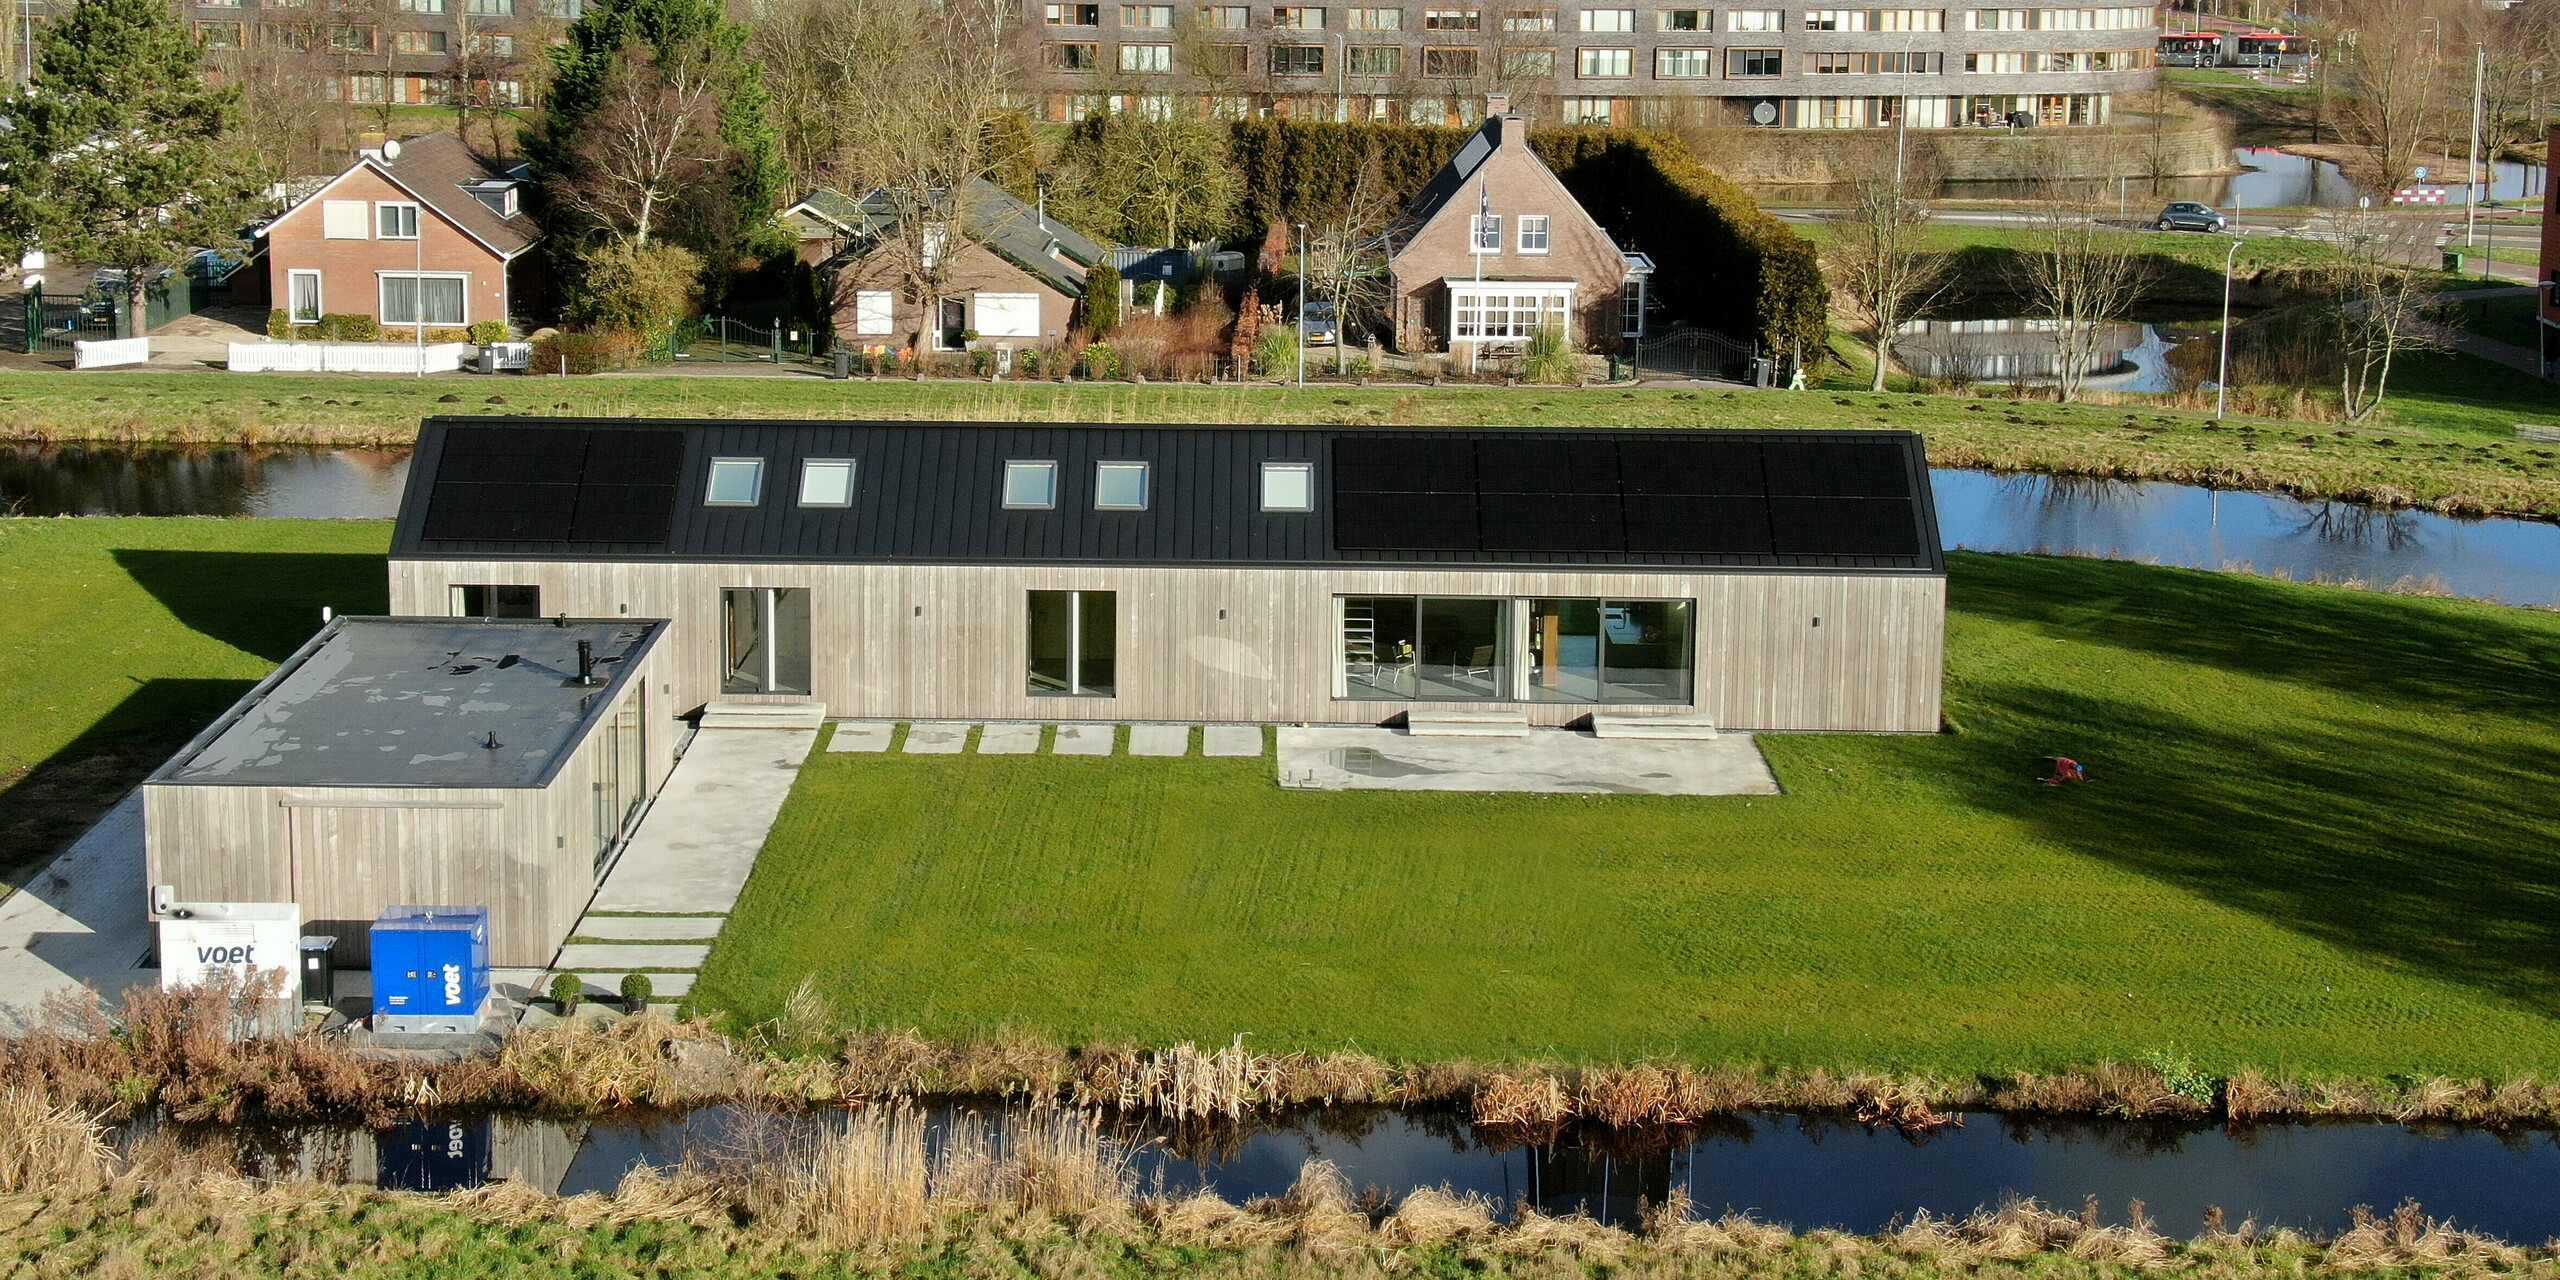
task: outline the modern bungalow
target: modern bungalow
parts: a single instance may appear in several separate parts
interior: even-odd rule
[[[1920,437],[1902,432],[545,420],[436,419],[424,423],[390,552],[391,607],[400,614],[667,618],[654,705],[662,716],[722,703],[805,703],[849,717],[1379,724],[1438,707],[1563,726],[1594,717],[1678,716],[1743,730],[1937,731],[1946,582]]]
[[[1434,176],[1388,233],[1390,316],[1399,349],[1409,352],[1516,349],[1541,328],[1559,331],[1573,350],[1614,348],[1622,338],[1644,334],[1652,263],[1644,255],[1621,250],[1529,146],[1526,123],[1517,115],[1491,114]]]
[[[1072,326],[1088,268],[1105,258],[1105,247],[981,178],[970,183],[952,215],[959,229],[945,276],[946,295],[929,301],[914,297],[904,285],[908,272],[898,228],[908,203],[878,189],[858,199],[821,187],[782,211],[783,221],[799,236],[801,260],[817,270],[827,288],[838,343],[854,350],[901,350],[921,334],[927,351],[961,351],[972,347],[1017,348],[1056,341]],[[937,194],[936,207],[951,209],[948,195]]]
[[[387,327],[418,325],[456,329],[486,320],[507,321],[529,288],[527,255],[540,233],[521,203],[531,170],[481,157],[452,133],[440,131],[409,139],[375,141],[360,152],[354,164],[262,228],[273,300],[295,324],[318,323],[325,315],[368,315]]]

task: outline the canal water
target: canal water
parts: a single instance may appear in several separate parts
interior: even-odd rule
[[[2560,605],[2560,524],[2508,519],[2475,520],[2185,485],[1939,469],[1933,472],[1943,544],[1954,550],[2083,554],[2208,569],[2241,568],[2308,579],[2390,584],[2431,580],[2452,594],[2532,605]],[[0,447],[0,509],[23,515],[174,515],[386,519],[395,515],[407,472],[407,455],[392,451],[60,448]],[[2137,373],[2163,349],[2150,326],[2128,326],[2123,357]]]
[[[1922,1211],[1959,1216],[2021,1197],[2075,1213],[2093,1197],[2105,1221],[2122,1224],[2137,1199],[2164,1233],[2192,1236],[2215,1207],[2229,1220],[2324,1233],[2345,1229],[2357,1205],[2385,1212],[2410,1199],[2435,1216],[2520,1244],[2560,1237],[2560,1142],[2549,1132],[2345,1123],[2217,1127],[2103,1120],[2025,1121],[1981,1114],[1922,1137],[1861,1125],[1844,1118],[1758,1113],[1721,1118],[1705,1128],[1537,1141],[1475,1129],[1451,1114],[1355,1109],[1315,1112],[1247,1127],[1178,1134],[1140,1124],[1116,1127],[1141,1191],[1181,1194],[1205,1190],[1239,1203],[1287,1191],[1313,1159],[1335,1164],[1356,1194],[1374,1187],[1391,1201],[1425,1186],[1479,1194],[1498,1203],[1631,1225],[1678,1189],[1701,1217],[1740,1212],[1802,1230],[1828,1226],[1872,1234]],[[239,1137],[245,1171],[271,1176],[297,1173],[410,1190],[457,1190],[506,1176],[564,1194],[611,1191],[633,1167],[727,1160],[771,1140],[775,1127],[829,1124],[829,1115],[778,1117],[717,1106],[688,1114],[585,1123],[471,1117],[400,1124],[377,1132],[304,1130]],[[927,1143],[982,1116],[944,1109],[928,1116]]]
[[[2129,180],[2122,184],[2128,218],[2145,222],[2169,201],[2198,200],[2226,211],[2277,208],[2352,208],[2367,191],[2348,178],[2337,164],[2271,148],[2234,148],[2236,173],[2216,176]],[[2540,166],[2502,161],[2494,163],[2489,201],[2511,207],[2538,197],[2546,181]],[[1940,183],[1930,198],[1958,200],[2035,199],[2040,193],[2034,184],[2014,181],[1959,181]],[[1841,198],[1838,186],[1753,184],[1750,191],[1765,202],[1824,203]],[[2469,190],[2436,172],[2423,185],[2445,189],[2445,209],[2468,204]],[[2376,196],[2376,206],[2387,206],[2387,198]],[[2112,182],[2099,185],[2109,192],[2117,188]]]

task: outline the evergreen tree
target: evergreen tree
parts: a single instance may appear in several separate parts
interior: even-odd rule
[[[0,137],[0,239],[38,247],[61,259],[125,271],[136,328],[142,324],[146,289],[160,270],[181,268],[198,249],[237,247],[243,224],[257,212],[255,171],[227,135],[237,113],[237,89],[214,89],[202,77],[198,50],[166,0],[85,0],[38,31],[33,89],[6,107],[9,126]]]
[[[555,69],[542,122],[525,140],[526,156],[550,176],[573,171],[580,132],[607,104],[627,47],[643,47],[662,63],[710,61],[717,69],[720,137],[734,152],[723,215],[677,232],[677,238],[721,261],[741,246],[763,249],[780,247],[766,244],[787,183],[760,65],[745,52],[750,28],[727,17],[721,0],[592,0],[549,53]],[[553,228],[557,244],[574,253],[586,247],[575,228]]]

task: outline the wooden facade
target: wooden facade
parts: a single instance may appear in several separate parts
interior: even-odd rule
[[[337,937],[336,963],[359,968],[369,965],[369,925],[393,904],[486,905],[491,911],[491,964],[503,967],[547,967],[593,895],[600,866],[644,801],[661,787],[674,765],[674,725],[663,708],[670,650],[662,643],[651,650],[619,692],[620,704],[588,725],[558,769],[540,787],[292,786],[167,781],[159,775],[144,785],[147,885],[170,885],[175,901],[296,902],[303,908],[305,934]],[[636,757],[640,773],[617,784],[616,772]]]
[[[1357,595],[1678,599],[1695,601],[1695,706],[1607,705],[1626,714],[1703,712],[1733,730],[1936,732],[1940,723],[1945,578],[1933,573],[1892,573],[1356,566],[1250,567],[789,563],[394,558],[390,570],[394,612],[448,614],[454,584],[539,585],[543,614],[664,617],[672,623],[656,657],[660,715],[683,714],[720,696],[724,654],[718,603],[724,587],[806,588],[811,594],[811,698],[836,715],[862,718],[1382,723],[1425,703],[1338,699],[1336,596]],[[1117,592],[1117,676],[1115,697],[1034,696],[1027,691],[1026,592],[1063,589]],[[1533,724],[1570,724],[1596,709],[1590,703],[1467,702],[1468,707],[1525,707]]]

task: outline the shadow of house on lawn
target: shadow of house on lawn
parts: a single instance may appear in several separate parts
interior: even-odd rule
[[[2321,711],[2219,723],[2181,714],[2181,689],[2151,672],[2144,692],[2108,689],[2102,660],[2084,684],[1962,679],[1950,683],[1967,803],[2026,823],[2054,843],[2198,894],[2401,971],[2465,983],[2547,1015],[2560,1014],[2560,935],[2549,927],[2560,901],[2560,804],[2549,781],[2560,774],[2560,618],[2484,607],[2454,611],[2384,594],[2296,588],[2243,577],[2079,560],[1953,556],[1953,603],[1960,612],[2028,623],[2101,654],[2196,664],[2199,683],[2218,673],[2307,686]],[[2083,759],[2091,783],[2044,789],[2030,781],[2041,757],[2061,752]],[[2231,693],[2198,690],[2199,702],[2230,700]]]
[[[253,686],[254,679],[146,678],[112,709],[53,754],[0,789],[0,878],[21,885],[30,871],[65,847],[197,732]],[[283,661],[318,629],[323,605],[342,612],[379,613],[388,608],[383,557],[355,554],[226,552],[121,548],[110,552],[118,565],[184,625],[207,637],[271,663]]]
[[[233,552],[124,548],[111,552],[118,565],[185,625],[199,633],[276,664],[282,662],[321,627],[320,608],[327,607],[341,614],[382,614],[389,608],[385,557],[378,555],[287,552]]]

